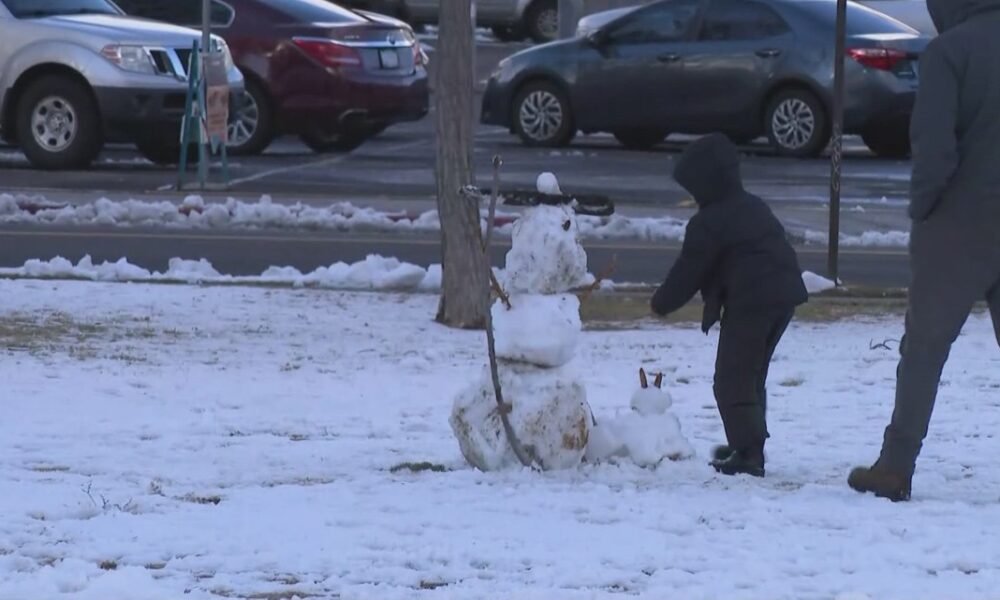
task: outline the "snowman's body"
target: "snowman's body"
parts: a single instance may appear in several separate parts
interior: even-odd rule
[[[673,400],[667,391],[661,389],[662,376],[658,377],[655,385],[651,387],[646,384],[645,372],[641,372],[642,386],[632,395],[629,412],[610,418],[601,418],[592,430],[586,454],[587,462],[620,461],[630,461],[642,467],[653,467],[667,460],[673,461],[689,458],[694,455],[693,449],[684,436],[678,418],[670,412]]]
[[[592,416],[580,378],[571,365],[582,328],[578,298],[567,292],[587,281],[587,257],[579,241],[575,214],[566,206],[542,206],[528,208],[515,225],[512,237],[512,247],[507,256],[503,286],[510,294],[510,310],[500,300],[491,308],[501,384],[505,402],[511,407],[509,421],[520,443],[528,449],[543,469],[571,468],[582,461],[589,438]],[[520,465],[507,440],[500,417],[490,370],[485,368],[477,381],[462,391],[455,400],[450,423],[465,458],[474,467],[487,471]]]

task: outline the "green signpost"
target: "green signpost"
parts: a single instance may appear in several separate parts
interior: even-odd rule
[[[188,85],[180,137],[180,157],[178,171],[177,189],[182,190],[187,187],[186,180],[190,151],[196,145],[198,149],[198,188],[204,190],[211,187],[227,189],[229,181],[227,148],[229,112],[229,88],[225,57],[221,49],[212,44],[210,32],[210,0],[203,0],[202,39],[194,42],[187,67]],[[222,181],[214,184],[209,181],[213,154],[221,157]]]

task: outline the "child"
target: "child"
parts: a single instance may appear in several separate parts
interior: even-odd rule
[[[764,477],[764,445],[768,434],[766,424],[766,379],[773,352],[794,315],[795,308],[808,300],[795,252],[787,240],[783,226],[761,199],[743,190],[738,151],[725,135],[711,134],[691,144],[681,156],[674,172],[674,179],[693,196],[699,208],[687,226],[681,254],[650,302],[653,311],[662,317],[681,308],[700,290],[704,303],[702,329],[706,333],[722,319],[714,379],[714,393],[729,445],[716,448],[711,465],[719,472],[730,476],[741,473]]]

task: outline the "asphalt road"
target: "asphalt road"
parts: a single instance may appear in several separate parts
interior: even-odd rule
[[[31,258],[50,259],[60,255],[75,262],[88,253],[95,262],[115,261],[122,257],[146,269],[165,271],[170,258],[207,259],[221,272],[234,275],[258,275],[270,266],[294,266],[304,273],[339,261],[356,262],[374,252],[424,266],[440,262],[440,246],[437,237],[404,235],[399,236],[351,235],[293,232],[193,232],[88,228],[50,228],[2,227],[0,231],[0,266],[19,266]],[[662,280],[680,249],[677,244],[613,242],[586,242],[591,272],[600,272],[616,258],[617,267],[610,279],[631,283],[656,283]],[[845,250],[841,256],[841,278],[846,284],[904,287],[908,282],[908,261],[904,250]],[[826,273],[826,251],[822,248],[798,248],[802,268],[819,273]],[[510,242],[498,240],[492,256],[494,265],[501,266]]]

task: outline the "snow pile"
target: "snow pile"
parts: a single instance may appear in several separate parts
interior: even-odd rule
[[[170,258],[166,272],[153,272],[130,263],[124,257],[117,261],[95,264],[89,255],[83,257],[76,265],[61,256],[47,261],[33,259],[16,268],[0,268],[0,276],[31,278],[66,278],[110,282],[134,282],[157,281],[189,283],[257,283],[284,284],[296,287],[312,287],[355,290],[404,291],[435,291],[441,288],[441,265],[432,265],[427,269],[391,258],[370,254],[365,260],[350,264],[339,262],[327,267],[320,267],[306,275],[292,267],[270,267],[258,276],[234,276],[221,273],[206,259],[193,260]]]
[[[683,434],[679,419],[671,413],[672,399],[669,393],[661,389],[662,375],[658,375],[654,387],[648,387],[644,371],[640,369],[641,387],[634,392],[630,402],[631,410],[624,414],[617,414],[613,417],[599,419],[592,429],[585,457],[588,463],[630,461],[641,467],[654,467],[666,460],[675,461],[694,457],[694,450]]]
[[[509,310],[499,302],[492,307],[493,324],[498,357],[511,361],[528,363],[544,367],[560,367],[572,361],[582,327],[579,311],[580,305],[577,296],[564,294],[560,295],[519,295],[510,297],[512,306]]]
[[[840,245],[848,247],[909,247],[910,233],[905,231],[867,231],[857,235],[840,234]],[[816,244],[826,244],[830,241],[827,233],[808,230],[803,233],[805,243]]]
[[[323,208],[300,203],[279,205],[266,195],[256,202],[245,202],[230,198],[223,202],[209,203],[199,196],[188,196],[178,205],[165,201],[150,202],[137,200],[112,201],[104,197],[90,203],[68,205],[49,202],[43,198],[26,197],[0,194],[0,223],[63,225],[94,225],[124,227],[154,227],[204,229],[276,229],[342,231],[431,233],[440,231],[440,219],[436,210],[417,213],[403,212],[389,213],[369,208],[358,207],[348,202],[339,202]],[[583,216],[577,220],[580,237],[584,239],[627,239],[636,238],[654,241],[682,241],[686,222],[672,218],[633,218],[614,215],[608,217]],[[496,215],[496,233],[510,236],[513,224],[520,217],[517,213],[501,212]],[[541,181],[544,189],[557,189],[549,181]],[[485,210],[481,213],[481,224],[485,229],[487,214]]]
[[[582,216],[578,220],[578,224],[581,238],[590,240],[619,239],[637,239],[651,241],[683,241],[687,225],[687,221],[669,217],[659,218],[628,217],[616,214],[609,217]]]
[[[509,420],[515,436],[542,469],[564,469],[579,465],[584,457],[589,437],[592,413],[578,375],[569,364],[573,359],[582,327],[578,299],[565,293],[587,278],[587,257],[578,239],[574,213],[566,207],[541,206],[529,208],[515,227],[511,250],[507,256],[505,276],[501,278],[510,292],[510,308],[500,299],[491,308],[503,402],[510,407]],[[503,424],[491,370],[486,367],[475,382],[456,396],[449,421],[462,453],[468,463],[484,472],[520,465],[510,445]],[[539,188],[558,189],[556,178],[545,179],[544,175],[539,180]]]
[[[557,294],[581,285],[587,275],[587,255],[580,241],[575,215],[569,207],[540,205],[529,209],[513,226],[512,247],[506,257],[505,288],[512,293]]]
[[[803,271],[802,276],[803,282],[809,294],[816,294],[831,290],[836,289],[837,285],[835,282],[809,271]]]

